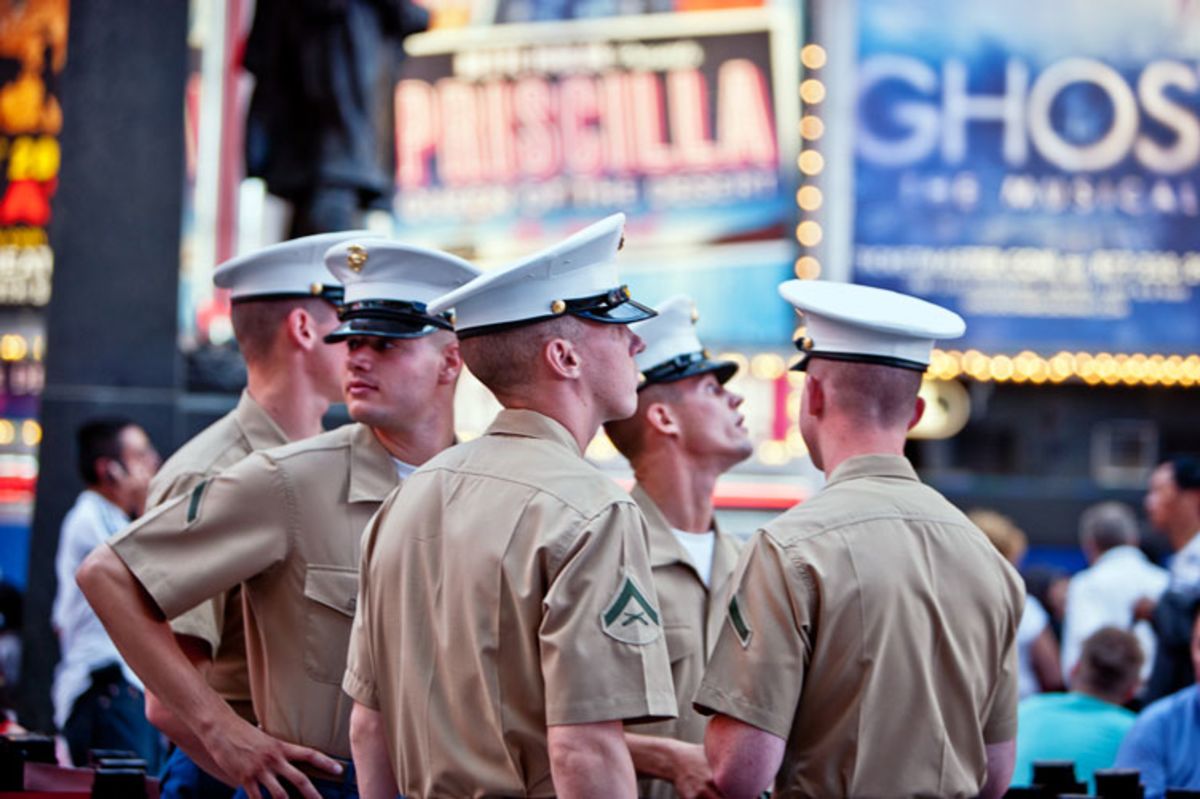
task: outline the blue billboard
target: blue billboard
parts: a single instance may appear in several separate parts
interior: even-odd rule
[[[1200,347],[1200,8],[1177,0],[1024,0],[977,3],[932,0],[916,5],[898,0],[859,1],[853,280],[917,294],[956,309],[969,320],[966,345],[993,352],[1077,350],[1191,354]]]

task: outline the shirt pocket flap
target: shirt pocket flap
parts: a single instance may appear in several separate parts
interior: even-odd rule
[[[358,574],[356,569],[343,567],[309,566],[306,571],[304,593],[305,597],[348,616],[354,616],[356,607],[358,588]]]

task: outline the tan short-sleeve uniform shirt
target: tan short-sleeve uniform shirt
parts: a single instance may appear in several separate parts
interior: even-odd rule
[[[271,416],[244,390],[236,407],[188,441],[164,463],[150,484],[146,509],[151,510],[170,499],[189,492],[201,481],[237,463],[252,452],[284,445],[289,440]],[[208,644],[214,661],[208,673],[208,682],[244,719],[254,721],[246,659],[244,628],[239,585],[224,594],[215,597],[172,620],[172,629],[178,635],[195,637]]]
[[[1010,740],[1016,735],[1016,630],[1023,604],[1023,587],[1018,575],[961,512],[919,480],[908,461],[898,456],[869,455],[852,458],[837,467],[821,493],[762,528],[742,552],[728,616],[695,701],[701,712],[721,712],[788,741],[773,795],[781,798],[839,796],[904,797],[968,797],[977,795],[986,777],[986,744]]]
[[[631,498],[581,457],[576,442],[562,425],[536,412],[504,410],[481,438],[449,449],[420,468],[384,506],[365,534],[362,594],[344,687],[357,701],[381,711],[399,791],[407,797],[553,796],[546,726],[674,716],[675,704],[666,649],[647,556],[644,520]]]
[[[340,689],[357,594],[361,532],[386,495],[399,484],[396,465],[367,426],[352,424],[287,446],[250,455],[237,464],[142,518],[110,544],[169,619],[236,585],[243,584],[248,664],[255,712],[263,729],[276,737],[342,757],[350,757],[348,730],[350,702]]]
[[[661,736],[692,743],[703,743],[707,719],[693,709],[692,701],[704,672],[706,663],[724,622],[732,588],[731,579],[738,559],[739,545],[734,538],[714,527],[715,538],[709,586],[705,586],[688,554],[680,544],[660,509],[640,485],[635,485],[631,493],[646,519],[652,574],[660,606],[679,715],[676,719],[631,727],[631,732]],[[639,780],[639,795],[652,799],[668,799],[677,795],[669,780]]]

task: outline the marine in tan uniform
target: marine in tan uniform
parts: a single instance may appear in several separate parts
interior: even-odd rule
[[[1001,797],[1013,767],[1017,690],[1015,633],[1024,597],[1020,579],[969,520],[936,492],[922,484],[902,453],[907,430],[918,421],[924,406],[917,393],[935,338],[957,338],[965,328],[959,316],[924,301],[875,288],[813,281],[789,281],[779,288],[784,297],[804,313],[810,337],[800,367],[807,371],[799,424],[814,463],[829,479],[819,494],[758,531],[742,554],[728,616],[694,703],[702,712],[715,714],[705,737],[716,783],[727,797],[754,797],[774,779],[776,797]]]
[[[238,792],[258,797],[259,785],[276,798],[286,796],[280,782],[290,782],[303,796],[347,795],[354,771],[329,758],[349,758],[349,701],[339,689],[354,610],[361,535],[370,517],[403,476],[450,443],[453,437],[453,392],[462,365],[450,320],[427,311],[426,302],[478,274],[468,263],[448,255],[383,240],[364,240],[332,247],[326,259],[347,285],[342,325],[328,338],[347,341],[345,390],[348,412],[357,423],[284,447],[252,455],[148,515],[86,564],[77,578],[123,654],[180,718],[189,719],[217,770],[243,787]],[[227,710],[203,684],[179,679],[178,664],[159,647],[168,619],[237,584],[242,584],[252,698],[261,733]],[[338,780],[303,772],[286,760],[299,760],[344,775]]]
[[[342,288],[324,267],[324,253],[332,245],[361,231],[314,235],[267,247],[221,265],[213,277],[217,287],[230,290],[234,333],[247,368],[247,385],[236,407],[183,445],[163,466],[150,484],[148,509],[191,491],[197,483],[239,462],[246,455],[320,433],[322,417],[332,402],[340,402],[344,348],[327,346],[322,339],[339,324],[336,308],[343,298]],[[183,651],[207,676],[208,682],[240,716],[254,723],[247,668],[240,591],[236,586],[228,594],[213,598],[173,620],[172,627]],[[162,799],[186,796],[207,799],[232,796],[233,788],[198,774],[187,751],[204,758],[203,749],[186,724],[150,693],[147,697],[147,718],[178,745],[162,774]]]
[[[639,776],[639,795],[653,798],[718,796],[710,782],[711,774],[702,746],[707,719],[692,709],[692,699],[726,613],[738,546],[733,537],[718,530],[713,509],[713,493],[718,476],[753,453],[740,409],[742,397],[724,387],[737,371],[736,363],[711,359],[694,330],[699,316],[690,297],[676,295],[657,306],[657,317],[632,325],[646,347],[635,359],[644,379],[639,387],[637,412],[629,418],[604,425],[611,440],[632,465],[637,481],[632,493],[646,519],[649,533],[649,551],[670,659],[679,716],[674,720],[633,728],[625,735]]]
[[[622,735],[622,721],[674,716],[675,704],[662,628],[646,551],[644,524],[633,500],[580,456],[602,422],[634,412],[638,374],[632,357],[642,344],[625,324],[653,315],[619,286],[615,263],[624,220],[618,214],[513,267],[485,275],[430,307],[456,309],[464,361],[505,407],[483,436],[442,453],[416,472],[382,509],[365,535],[362,592],[344,687],[356,701],[354,723],[382,727],[385,736],[354,735],[356,764],[373,778],[363,797],[487,797],[633,797],[635,774]]]

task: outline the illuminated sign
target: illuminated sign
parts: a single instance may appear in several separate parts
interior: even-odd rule
[[[58,138],[62,125],[62,112],[53,89],[66,61],[68,0],[29,0],[4,11],[0,30],[0,73],[7,76],[0,85],[0,305],[43,306],[49,301],[53,258],[45,230],[51,219],[51,199],[57,187],[60,153]]]
[[[640,222],[641,244],[668,238],[693,242],[782,235],[794,214],[787,165],[795,114],[793,101],[778,102],[780,91],[792,95],[791,80],[777,86],[774,62],[782,45],[771,12],[754,10],[501,27],[492,29],[440,32],[410,39],[410,56],[396,90],[397,217],[404,232],[448,246],[468,244],[475,251],[511,247],[515,239],[545,240],[606,213],[621,210]],[[463,242],[463,223],[472,223],[471,240]]]
[[[1200,54],[1194,46],[1200,25],[1197,9],[1168,0],[1132,4],[1118,0],[965,4],[939,0],[919,16],[898,0],[862,0],[859,4],[859,53],[855,174],[854,280],[920,294],[955,308],[969,318],[965,346],[993,352],[1080,350],[1186,354],[1200,350],[1200,71]]]

